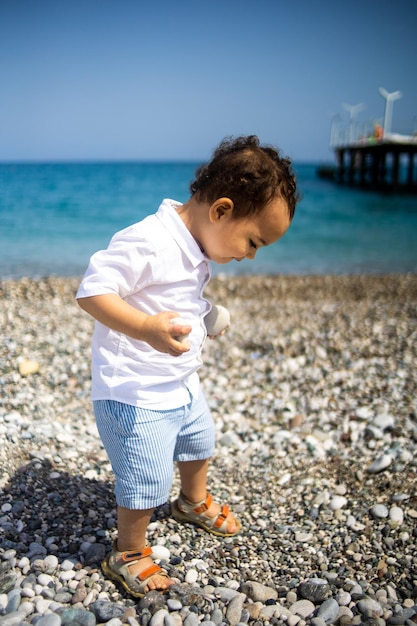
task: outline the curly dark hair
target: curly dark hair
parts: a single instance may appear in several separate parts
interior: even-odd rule
[[[234,217],[239,218],[257,214],[272,200],[278,196],[287,202],[289,216],[292,220],[299,197],[296,187],[296,179],[291,167],[291,161],[287,158],[281,156],[277,149],[271,146],[261,146],[258,137],[253,135],[234,138],[230,137],[225,138],[215,150],[211,161],[200,166],[196,171],[195,180],[190,183],[190,192],[197,197],[199,201],[213,203],[217,198],[228,197],[234,202]]]

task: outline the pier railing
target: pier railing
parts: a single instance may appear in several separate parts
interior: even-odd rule
[[[331,144],[336,156],[336,167],[323,167],[319,169],[319,175],[333,180],[341,184],[385,191],[404,191],[417,194],[417,133],[408,134],[394,133],[388,133],[384,134],[381,127],[375,124],[368,133],[369,126],[359,125],[353,127],[332,129]]]

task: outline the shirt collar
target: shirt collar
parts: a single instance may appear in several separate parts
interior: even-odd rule
[[[181,203],[170,199],[164,199],[159,208],[156,215],[187,256],[194,267],[198,266],[200,263],[209,261],[208,257],[203,253],[192,235],[175,209],[181,205]]]

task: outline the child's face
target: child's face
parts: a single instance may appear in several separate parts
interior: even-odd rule
[[[241,261],[246,258],[254,259],[258,248],[274,243],[282,237],[290,226],[290,220],[286,202],[280,198],[274,198],[258,215],[242,218],[233,218],[233,202],[228,210],[227,205],[216,207],[216,211],[212,212],[215,202],[211,208],[211,225],[205,234],[203,245],[206,255],[216,263],[224,264],[234,260]],[[226,199],[219,199],[219,203]]]

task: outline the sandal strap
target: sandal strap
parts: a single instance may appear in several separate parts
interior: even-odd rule
[[[213,498],[211,494],[208,494],[205,500],[199,503],[194,507],[193,506],[193,510],[196,514],[200,514],[203,513],[208,510],[211,505],[213,501]]]
[[[129,563],[135,561],[151,556],[152,552],[152,548],[150,546],[146,546],[143,550],[139,551],[133,551],[117,552],[117,560],[125,563]]]
[[[185,503],[193,506],[192,510],[195,514],[200,515],[205,513],[209,509],[213,502],[213,496],[208,492],[206,499],[198,503],[190,503],[183,495],[181,498]],[[212,518],[213,522],[213,528],[220,529],[227,520],[230,513],[229,507],[225,504],[223,504],[220,511],[216,517]]]
[[[222,507],[220,512],[217,517],[215,522],[214,523],[214,527],[216,528],[220,528],[227,519],[228,516],[230,512],[229,508],[225,503]]]
[[[160,566],[154,563],[154,564],[150,566],[141,572],[136,574],[136,577],[143,581],[157,573],[161,573],[163,571]],[[165,576],[165,571],[164,574]]]
[[[129,551],[121,552],[117,551],[116,561],[121,564],[126,564],[126,566],[133,565],[138,561],[142,559],[146,558],[152,555],[152,548],[149,546],[145,546],[143,550],[137,551]],[[142,582],[148,578],[158,573],[162,573],[163,571],[161,567],[155,563],[152,564],[141,572],[134,575]]]

